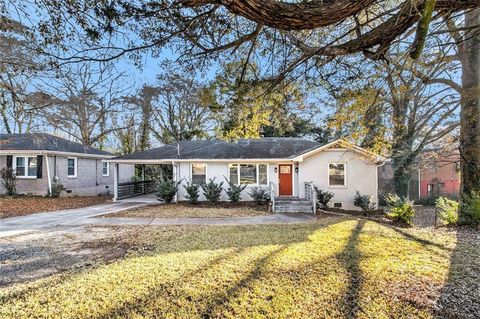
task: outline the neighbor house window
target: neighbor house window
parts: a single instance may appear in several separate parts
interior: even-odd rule
[[[17,177],[36,177],[37,175],[37,158],[36,156],[34,157],[16,157],[15,162],[15,173]]]
[[[229,175],[230,181],[234,184],[250,184],[267,185],[267,164],[229,164]]]
[[[206,164],[192,164],[192,183],[200,185],[205,184],[206,184]]]
[[[346,185],[345,172],[345,164],[343,163],[330,163],[329,166],[329,185],[332,186],[344,186]]]
[[[107,162],[102,162],[102,175],[105,176],[109,176],[109,163]]]
[[[67,176],[70,177],[77,177],[77,158],[68,158],[67,161]]]

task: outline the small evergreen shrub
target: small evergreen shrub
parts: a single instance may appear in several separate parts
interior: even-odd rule
[[[199,195],[200,185],[193,183],[187,182],[187,183],[184,187],[187,193],[188,194],[183,196],[191,203],[194,204],[198,202]]]
[[[181,182],[181,181],[176,182],[172,180],[168,179],[157,180],[157,196],[159,200],[163,200],[166,203],[171,203],[174,199],[178,191],[179,186]]]
[[[471,225],[476,226],[480,225],[480,192],[471,192],[471,193],[463,195],[463,200],[461,208],[461,212],[460,216],[459,223]]]
[[[317,201],[320,205],[321,208],[324,209],[328,208],[328,204],[330,201],[334,196],[333,192],[325,191],[320,190],[317,186],[314,186],[314,189],[316,193],[316,197]]]
[[[387,206],[394,207],[396,207],[401,205],[405,202],[397,195],[395,194],[388,194],[384,196],[384,200]]]
[[[362,195],[357,191],[355,196],[354,197],[354,203],[353,201],[354,206],[356,206],[360,208],[365,212],[367,212],[375,210],[376,206],[376,205],[373,201],[373,197],[370,195]]]
[[[398,222],[405,225],[410,226],[413,224],[413,219],[415,212],[412,202],[404,200],[400,202],[395,206],[391,209],[391,211],[386,215],[396,222]]]
[[[253,187],[249,193],[249,194],[256,204],[263,205],[269,203],[271,199],[269,190],[267,189],[257,187]]]
[[[6,194],[10,196],[15,196],[16,194],[16,176],[14,170],[11,168],[2,168],[0,171],[0,175],[2,179],[2,183],[6,191]]]
[[[226,192],[229,199],[232,203],[236,203],[236,202],[240,201],[241,197],[241,192],[247,187],[246,183],[245,185],[238,185],[233,183],[227,179],[225,178],[229,186]]]
[[[446,225],[457,225],[459,218],[458,212],[459,206],[459,202],[451,200],[445,197],[439,197],[436,201],[436,205],[439,219]]]
[[[215,179],[209,179],[209,182],[201,185],[202,190],[205,197],[210,203],[216,203],[219,201],[223,188],[223,182],[218,183],[215,183]]]
[[[58,198],[61,194],[61,193],[64,189],[64,185],[56,181],[54,181],[51,186],[51,193],[50,193],[47,195],[54,198]]]

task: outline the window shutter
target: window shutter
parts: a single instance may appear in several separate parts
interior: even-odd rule
[[[7,168],[12,168],[13,166],[13,155],[7,155],[6,160],[6,164]]]
[[[37,158],[37,178],[42,178],[42,171],[43,161],[43,157],[42,155],[38,155]]]

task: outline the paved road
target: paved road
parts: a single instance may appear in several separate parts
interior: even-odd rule
[[[4,237],[26,233],[31,231],[59,226],[83,226],[106,225],[241,225],[264,224],[291,223],[298,223],[311,221],[316,219],[314,215],[298,214],[292,215],[278,214],[274,214],[262,216],[246,217],[214,218],[127,218],[106,218],[98,216],[132,208],[150,205],[149,203],[133,202],[128,202],[122,203],[118,202],[116,203],[106,204],[83,208],[52,212],[40,213],[4,219],[0,219],[0,237]]]

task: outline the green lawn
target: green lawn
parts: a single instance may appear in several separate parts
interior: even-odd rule
[[[415,318],[426,318],[458,315],[456,307],[474,315],[480,308],[478,299],[480,259],[479,255],[480,243],[478,233],[470,232],[460,235],[453,232],[396,229],[373,222],[351,219],[325,218],[316,223],[295,225],[216,227],[178,227],[178,234],[164,239],[151,235],[158,246],[155,251],[142,255],[138,253],[125,259],[75,273],[54,276],[31,283],[0,289],[0,318],[255,318]]]

